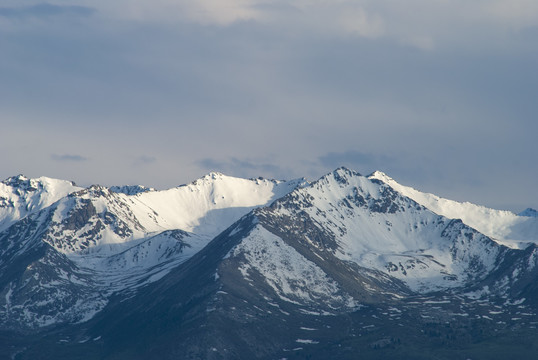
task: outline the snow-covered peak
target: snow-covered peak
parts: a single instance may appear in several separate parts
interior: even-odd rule
[[[530,217],[538,217],[538,211],[532,208],[527,208],[527,209],[523,211],[518,214],[519,216]]]
[[[311,183],[303,179],[303,184],[297,188],[303,188],[312,187],[318,189],[325,187],[332,188],[336,189],[340,187],[347,187],[350,183],[354,183],[358,181],[362,181],[367,180],[359,173],[344,167],[341,167],[323,176],[317,180]]]
[[[512,247],[525,247],[527,243],[532,242],[538,243],[538,218],[534,218],[519,216],[509,211],[492,209],[467,202],[459,202],[443,198],[430,193],[421,192],[413,188],[402,185],[380,171],[377,171],[369,176],[369,179],[375,179],[383,182],[401,194],[410,198],[434,212],[440,215],[453,219],[460,219],[466,224],[474,228],[482,233],[491,237],[499,243]]]
[[[345,182],[345,181],[350,178],[363,176],[361,174],[355,171],[342,166],[338,168],[331,173],[327,175],[326,176],[332,177],[338,181],[341,182]]]
[[[341,167],[313,182],[310,187],[306,187],[303,192],[311,195],[314,193],[318,194],[321,199],[328,203],[336,203],[351,196],[359,196],[365,198],[362,200],[367,201],[367,206],[373,206],[373,203],[380,201],[384,202],[394,200],[394,194],[388,194],[389,191],[395,192],[390,187],[386,186],[381,186],[355,171]],[[350,190],[353,194],[349,194]]]
[[[492,270],[500,247],[488,238],[458,221],[440,216],[381,181],[362,176],[342,167],[330,173],[308,187],[294,191],[271,206],[257,211],[257,215],[273,230],[284,235],[302,239],[302,243],[322,253],[329,253],[342,260],[354,262],[359,266],[380,271],[404,281],[413,291],[428,291],[461,286],[474,279],[485,277],[484,269]],[[473,261],[479,261],[481,266],[472,267]]]
[[[245,179],[233,177],[217,173],[211,173],[189,184],[167,190],[141,193],[130,200],[138,205],[132,207],[134,213],[146,229],[154,231],[161,231],[165,229],[180,229],[206,236],[215,236],[254,208],[267,205],[297,188],[305,185],[305,180],[280,181],[263,179]],[[156,215],[148,219],[147,213]]]
[[[367,178],[380,180],[388,184],[394,180],[385,173],[381,171],[377,170],[378,171],[375,171],[371,174],[367,176],[369,177]]]
[[[82,188],[77,186],[72,181],[61,180],[45,177],[41,177],[33,179],[25,177],[24,175],[17,175],[0,182],[0,231],[6,228],[16,221],[21,219],[30,214],[49,206],[58,200],[73,192],[82,190]]]
[[[76,187],[75,182],[45,177],[41,177],[32,179],[27,177],[21,174],[14,176],[10,177],[4,180],[0,184],[6,186],[15,190],[28,191],[37,191],[41,189],[45,189],[50,190],[60,186],[66,186]]]
[[[18,174],[20,175],[13,176],[6,179],[1,182],[4,184],[14,186],[21,184],[29,180],[29,178],[28,178],[22,174]]]
[[[218,172],[214,171],[209,173],[194,181],[193,184],[197,184],[195,183],[206,181],[221,180],[221,179],[229,177],[230,176],[224,175],[225,174]]]
[[[192,185],[197,186],[207,184],[211,184],[219,182],[232,182],[237,180],[241,180],[254,182],[257,184],[268,183],[272,183],[276,184],[290,182],[285,180],[267,179],[262,177],[245,179],[232,176],[226,175],[220,172],[213,171],[201,177],[189,184],[180,186],[178,187],[190,186]],[[301,178],[302,182],[307,182],[305,178]]]

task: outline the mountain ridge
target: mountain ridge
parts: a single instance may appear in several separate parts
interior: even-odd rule
[[[515,248],[521,248],[526,246],[530,243],[538,243],[538,221],[527,215],[517,215],[510,211],[490,209],[484,206],[474,204],[467,202],[463,203],[439,197],[433,194],[424,193],[409,187],[401,185],[385,174],[377,170],[368,177],[382,181],[396,190],[407,196],[436,213],[454,219],[460,219],[468,225],[489,236],[501,244]]]
[[[425,328],[443,335],[452,349],[469,336],[479,342],[488,342],[489,337],[474,332],[476,325],[486,334],[531,334],[538,310],[538,247],[528,237],[522,247],[508,246],[465,222],[478,223],[476,208],[412,190],[377,172],[366,177],[343,166],[310,183],[302,179],[291,181],[235,178],[213,172],[191,183],[163,191],[137,187],[113,189],[96,185],[70,192],[45,208],[26,214],[0,233],[0,340],[7,345],[0,355],[52,359],[63,353],[68,358],[93,359],[148,359],[162,353],[163,358],[249,358],[325,358],[330,354],[353,358],[339,343],[369,354],[371,349],[399,348],[402,354],[416,354],[409,335],[399,330],[400,325],[416,337],[423,338]],[[465,210],[474,215],[460,220],[438,214],[448,209],[439,203]],[[488,219],[499,213],[492,209],[482,214]],[[516,228],[523,222],[505,223]],[[422,341],[433,346],[430,338]]]
[[[76,314],[103,308],[113,294],[124,291],[131,292],[149,282],[156,281],[173,268],[205,246],[215,235],[254,207],[262,205],[300,185],[302,181],[283,182],[260,179],[248,180],[229,177],[219,174],[211,174],[188,185],[163,191],[151,191],[129,195],[98,185],[93,185],[87,188],[75,188],[49,206],[26,216],[27,227],[44,228],[39,234],[16,234],[20,241],[42,242],[49,246],[41,258],[36,261],[28,261],[26,270],[18,269],[21,278],[28,277],[34,263],[47,267],[48,276],[36,283],[29,285],[14,278],[1,293],[6,295],[4,316],[15,317],[23,325],[26,318],[30,327],[51,325],[54,321],[54,316],[72,322],[77,318]],[[43,299],[35,311],[30,310],[21,296],[18,305],[14,301],[19,293],[26,293]],[[62,293],[70,293],[72,287],[73,308],[66,309],[61,302],[55,301],[53,292],[49,288],[56,289]],[[87,278],[89,273],[91,280],[72,286],[63,278],[69,273],[69,281],[73,282],[78,277]],[[48,256],[64,259],[58,269],[50,268]],[[0,240],[14,238],[8,229],[0,234]],[[40,322],[37,314],[44,312],[51,315]],[[88,292],[101,293],[102,297],[87,297]],[[6,260],[0,259],[0,263],[11,261],[12,254],[6,254]],[[171,202],[177,203],[176,207],[169,211]],[[74,313],[71,319],[65,313]]]

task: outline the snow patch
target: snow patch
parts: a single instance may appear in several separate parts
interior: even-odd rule
[[[295,340],[297,343],[306,344],[319,344],[319,341],[316,341],[308,339],[297,339]]]

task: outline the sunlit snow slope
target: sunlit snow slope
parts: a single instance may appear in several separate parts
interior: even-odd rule
[[[16,221],[20,220],[30,214],[45,208],[72,192],[77,191],[83,188],[77,187],[73,182],[43,177],[32,179],[27,178],[22,175],[17,175],[0,182],[0,231],[7,228]]]
[[[144,228],[149,231],[157,231],[167,229],[180,229],[203,236],[214,237],[234,222],[254,208],[260,206],[268,204],[290,192],[299,186],[307,182],[303,179],[288,181],[281,181],[262,179],[244,179],[227,176],[219,173],[211,173],[190,184],[163,191],[151,191],[138,194],[128,200],[133,204],[132,208],[133,214],[137,217]]]
[[[391,178],[382,172],[376,171],[368,178],[381,180],[403,195],[408,197],[438,214],[453,219],[460,219],[466,224],[472,227],[482,233],[489,236],[499,243],[514,248],[524,248],[530,243],[538,243],[538,218],[534,217],[517,215],[509,211],[497,210],[474,204],[467,202],[463,203],[442,198],[435,195],[418,191],[413,188],[401,185]]]

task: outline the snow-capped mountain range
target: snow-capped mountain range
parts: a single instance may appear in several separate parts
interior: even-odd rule
[[[106,305],[108,297],[119,291],[132,290],[144,284],[158,280],[175,266],[184,261],[202,248],[215,236],[255,207],[265,205],[304,184],[305,180],[283,181],[259,179],[249,180],[230,177],[217,173],[212,173],[190,184],[163,191],[157,191],[141,187],[112,187],[92,186],[84,190],[68,182],[46,178],[30,179],[20,176],[5,180],[1,198],[6,205],[0,208],[5,230],[0,235],[2,260],[0,266],[7,266],[19,257],[25,257],[30,249],[45,249],[46,255],[28,266],[22,276],[36,279],[32,292],[42,300],[27,305],[27,294],[29,286],[27,282],[9,281],[0,298],[5,300],[4,311],[0,310],[0,319],[5,318],[7,322],[37,326],[49,325],[58,321],[85,321]],[[68,305],[58,301],[59,297],[71,299]],[[64,268],[49,257],[60,258]],[[28,234],[28,228],[41,230]],[[20,291],[24,292],[21,300],[17,301]]]
[[[137,318],[143,312],[161,314],[164,304],[181,310],[195,298],[207,293],[202,318],[218,315],[242,324],[251,321],[238,313],[264,312],[268,316],[297,316],[354,314],[369,304],[389,304],[413,297],[444,293],[462,299],[532,305],[538,302],[535,280],[538,275],[538,218],[534,209],[528,209],[518,214],[445,199],[404,186],[379,171],[365,177],[347,168],[340,168],[313,182],[302,179],[287,181],[236,178],[213,172],[189,184],[161,191],[142,186],[80,187],[71,182],[47,178],[29,179],[21,175],[0,182],[0,328],[13,333],[44,332],[59,328],[74,328],[81,337],[80,326],[108,323],[112,312],[119,319]]]

